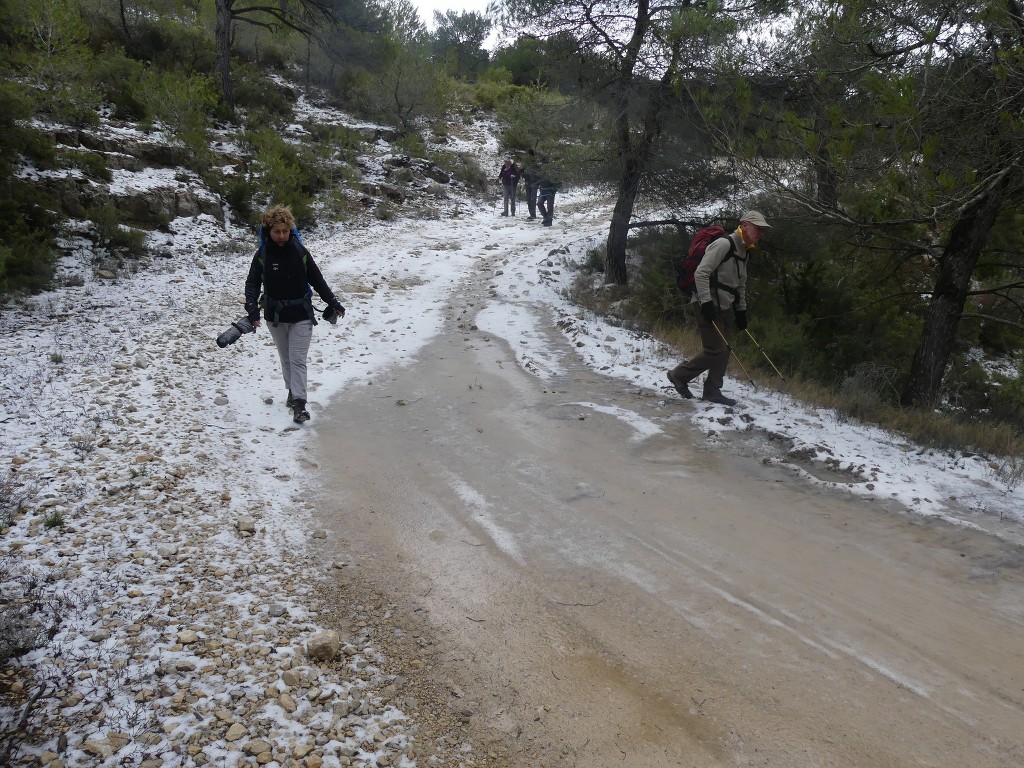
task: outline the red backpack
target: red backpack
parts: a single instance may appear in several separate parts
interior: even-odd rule
[[[694,273],[701,262],[708,246],[714,241],[722,237],[728,237],[729,233],[721,226],[714,225],[698,230],[694,235],[688,248],[686,256],[675,264],[677,286],[687,297],[691,297],[696,291]],[[730,251],[730,257],[735,255],[735,243],[729,237]],[[713,283],[717,282],[713,275]]]

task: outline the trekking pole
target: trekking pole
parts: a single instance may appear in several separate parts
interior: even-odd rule
[[[756,390],[756,384],[750,376],[737,355],[716,322],[712,321],[711,323],[721,338],[748,380]]]
[[[778,375],[784,384],[788,384],[785,378],[778,368],[775,365],[761,346],[750,333],[749,330],[744,329],[748,336]]]

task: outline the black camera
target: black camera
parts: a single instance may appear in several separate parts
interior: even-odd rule
[[[231,344],[235,343],[243,334],[255,332],[255,328],[247,317],[243,317],[232,323],[230,327],[217,338],[216,342],[219,347],[224,348]]]

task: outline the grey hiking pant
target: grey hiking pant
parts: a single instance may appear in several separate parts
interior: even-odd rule
[[[267,324],[279,354],[284,382],[294,399],[307,401],[307,358],[312,336],[312,321],[305,320],[293,323],[279,323],[276,327],[270,321]]]
[[[517,185],[507,185],[503,183],[503,193],[504,211],[503,215],[510,215],[514,216],[516,212]]]
[[[704,318],[697,303],[693,303],[697,326],[701,339],[703,349],[698,355],[674,368],[672,372],[672,376],[684,382],[690,382],[705,371],[708,371],[703,390],[704,396],[720,394],[730,355],[730,351],[726,342],[712,324]],[[725,312],[716,312],[715,323],[727,339],[731,340],[734,334],[733,314],[730,309]]]

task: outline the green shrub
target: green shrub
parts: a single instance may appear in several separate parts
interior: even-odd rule
[[[429,153],[429,159],[453,178],[470,188],[482,192],[486,190],[491,176],[481,168],[477,159],[472,155],[465,153],[453,153],[441,151]]]
[[[79,168],[84,175],[91,179],[99,181],[110,181],[112,177],[111,170],[107,167],[105,158],[101,153],[89,151],[66,150],[57,153],[56,160],[60,167],[67,168]]]
[[[1024,364],[1014,377],[1008,377],[997,374],[993,376],[993,381],[986,391],[989,393],[988,402],[989,411],[992,418],[1012,425],[1016,435],[1024,438]]]
[[[93,222],[96,229],[99,246],[107,250],[110,254],[124,258],[137,259],[145,255],[146,251],[146,236],[145,232],[122,224],[122,214],[114,204],[107,204],[102,206],[88,209],[86,213],[86,218]]]
[[[252,220],[254,216],[254,199],[257,193],[257,188],[244,173],[225,174],[218,169],[204,174],[204,179],[211,189],[223,197],[230,207],[237,212],[246,221]]]
[[[291,121],[295,115],[293,105],[281,87],[266,77],[253,64],[242,64],[234,67],[232,71],[236,107],[246,109],[259,110],[273,117],[276,123],[280,121]]]
[[[165,124],[173,130],[176,138],[190,150],[189,167],[200,172],[208,166],[212,158],[209,146],[209,134],[206,115],[218,103],[219,97],[217,88],[211,78],[203,75],[186,75],[170,72],[151,72],[144,86],[146,111]]]
[[[395,147],[405,154],[413,157],[424,158],[429,154],[425,143],[421,135],[415,132],[409,131],[400,135],[394,143]]]
[[[244,138],[252,147],[255,154],[255,172],[250,179],[255,189],[255,196],[265,201],[272,201],[290,206],[298,221],[306,219],[311,215],[311,205],[313,194],[322,182],[318,174],[308,161],[309,157],[303,155],[293,146],[284,141],[277,132],[257,119],[250,122],[258,127],[245,130]]]
[[[91,75],[103,102],[114,106],[114,116],[120,119],[138,122],[150,116],[147,108],[145,96],[140,90],[145,88],[148,81],[148,76],[144,65],[127,57],[122,49],[117,47],[109,47],[96,56],[91,65]]]
[[[313,123],[306,126],[306,128],[318,143],[329,145],[339,151],[346,152],[355,152],[361,149],[364,143],[362,135],[356,130],[347,126],[337,125],[327,125]]]
[[[44,289],[53,280],[54,234],[59,218],[52,212],[53,204],[41,191],[23,184],[11,184],[9,196],[0,196],[0,278],[0,294],[22,290],[34,292]]]
[[[125,43],[134,58],[150,62],[158,70],[177,71],[187,74],[209,74],[215,71],[216,52],[213,38],[201,24],[182,23],[172,15],[160,15],[152,14],[141,19],[139,29],[130,42]]]
[[[493,111],[510,101],[524,90],[522,86],[514,85],[512,73],[503,67],[492,67],[483,74],[472,89],[474,104],[485,110]]]

